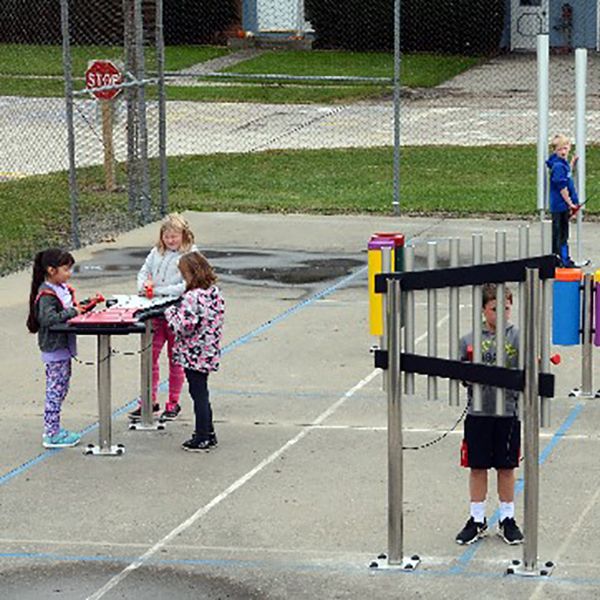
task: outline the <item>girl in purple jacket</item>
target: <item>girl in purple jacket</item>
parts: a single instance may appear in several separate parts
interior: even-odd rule
[[[217,445],[217,438],[214,430],[211,405],[209,400],[208,375],[219,368],[224,314],[224,301],[219,289],[215,284],[217,279],[214,271],[204,256],[198,252],[190,252],[182,256],[179,261],[179,269],[186,284],[186,290],[180,303],[167,309],[165,315],[168,325],[175,337],[173,352],[173,361],[183,366],[189,389],[194,404],[195,420],[195,431],[193,437],[182,444],[184,450],[196,452],[209,450]]]

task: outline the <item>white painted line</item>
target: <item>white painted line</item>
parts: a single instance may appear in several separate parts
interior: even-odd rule
[[[136,570],[178,535],[186,530],[202,517],[254,477],[286,451],[305,437],[312,429],[321,424],[337,410],[343,403],[371,381],[381,370],[375,369],[317,417],[313,426],[304,429],[247,473],[238,479],[225,490],[197,511],[193,515],[170,532],[142,555],[131,563],[93,594],[86,600],[98,600],[122,581],[132,572]]]

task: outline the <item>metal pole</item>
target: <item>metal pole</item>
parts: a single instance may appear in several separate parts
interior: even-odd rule
[[[98,350],[97,355],[97,387],[99,414],[99,453],[109,453],[112,448],[111,424],[111,352],[110,335],[99,335],[97,345]]]
[[[151,204],[148,155],[148,134],[146,116],[145,86],[140,85],[138,89],[138,115],[139,137],[141,169],[141,203],[142,219],[143,223],[148,223],[151,218]],[[144,34],[143,12],[142,7],[142,0],[134,0],[134,16],[136,43],[136,79],[141,82],[145,77]]]
[[[546,190],[547,182],[546,167],[545,163],[548,145],[549,132],[549,34],[538,34],[537,39],[537,98],[538,120],[537,161],[537,208],[540,214],[540,219],[544,218],[545,211],[547,207],[547,195]]]
[[[523,554],[524,571],[529,572],[535,570],[538,553],[538,522],[539,500],[539,415],[538,392],[538,358],[539,354],[538,337],[540,317],[539,302],[539,269],[528,269],[526,271],[526,294],[524,352],[526,357],[525,368],[524,442],[525,460],[525,490],[524,495],[525,513],[524,517],[525,531]]]
[[[401,31],[400,26],[401,4],[401,0],[394,0],[394,92],[393,96],[394,100],[394,142],[393,175],[394,179],[393,184],[393,211],[395,215],[400,215],[400,115],[400,100],[401,54],[400,43]]]
[[[401,345],[401,331],[400,324],[401,298],[400,283],[396,280],[388,280],[387,285],[386,304],[387,324],[387,341],[389,362],[387,372],[388,422],[388,561],[390,565],[398,565],[403,563],[403,471],[401,389],[401,373],[400,369]]]
[[[458,287],[451,287],[449,290],[449,360],[458,360],[459,356],[459,320],[460,298],[460,291]],[[459,267],[460,243],[460,238],[450,238],[450,267]],[[459,381],[454,379],[449,379],[449,402],[450,406],[459,406]]]
[[[518,326],[522,336],[525,330],[525,303],[526,299],[525,292],[525,284],[519,281],[518,288]],[[519,258],[524,259],[530,257],[529,232],[529,226],[519,226]],[[518,368],[523,371],[525,367],[525,354],[520,347],[518,358]],[[523,393],[519,393],[519,399],[518,403],[519,417],[522,421],[523,413]]]
[[[166,135],[167,133],[166,118],[166,93],[164,71],[165,54],[164,37],[163,12],[163,0],[156,0],[156,49],[157,63],[158,85],[159,137],[158,143],[159,147],[160,179],[160,210],[161,216],[165,216],[168,212],[168,177]]]
[[[593,297],[592,293],[593,283],[593,274],[587,272],[584,276],[582,302],[582,386],[581,395],[584,397],[594,397],[592,390],[592,332],[593,310]]]
[[[404,294],[405,313],[406,319],[404,326],[404,347],[407,353],[415,353],[415,297],[413,291],[406,291]],[[405,267],[406,272],[414,271],[415,250],[414,246],[410,245],[405,247],[404,255]],[[414,395],[415,391],[415,374],[406,372],[404,376],[405,392],[408,395]]]
[[[577,190],[580,204],[584,204],[586,200],[586,96],[587,74],[587,48],[576,48],[575,53],[576,102],[576,130],[575,135],[578,160],[576,168],[576,174]],[[577,244],[577,263],[580,264],[584,261],[582,250],[582,224],[584,205],[578,212],[576,220]]]
[[[473,354],[472,359],[473,363],[481,363],[482,325],[482,290],[481,286],[473,286],[472,291],[472,319],[473,341]],[[483,235],[480,233],[474,233],[472,237],[473,265],[477,265],[482,263],[483,244]],[[480,384],[474,383],[472,387],[472,405],[474,411],[479,412],[482,410],[482,397]]]
[[[504,367],[506,362],[505,355],[505,344],[506,322],[505,308],[506,302],[506,283],[497,283],[496,292],[496,366]],[[506,259],[506,231],[495,231],[496,249],[496,262],[504,262]],[[496,415],[503,416],[505,412],[505,390],[501,388],[496,388]]]
[[[427,296],[428,313],[427,324],[427,336],[428,342],[427,344],[428,356],[433,357],[437,356],[437,289],[427,289]],[[431,240],[427,245],[427,262],[428,270],[435,270],[437,267],[437,242]],[[438,385],[437,377],[428,375],[427,378],[427,397],[431,400],[438,400]]]
[[[545,373],[550,373],[551,333],[551,318],[542,319],[541,328],[541,346],[540,353],[541,359],[540,372]],[[541,298],[542,312],[545,315],[552,315],[553,280],[547,279],[542,282]],[[542,255],[548,255],[552,253],[552,220],[543,220],[541,224],[542,228]],[[543,397],[541,400],[541,427],[549,427],[551,424],[551,399]]]
[[[78,205],[79,197],[77,181],[75,151],[74,112],[72,66],[70,44],[69,13],[69,0],[61,0],[61,19],[62,41],[63,67],[65,82],[65,96],[68,142],[69,177],[69,187],[71,218],[71,230],[72,244],[74,248],[80,248],[79,221],[79,216]]]
[[[129,212],[133,215],[139,211],[139,202],[140,194],[138,177],[137,132],[137,123],[136,112],[138,87],[126,87],[125,92],[127,107],[127,169]],[[125,68],[128,74],[136,74],[135,30],[133,16],[133,0],[123,0],[124,26],[124,46]]]

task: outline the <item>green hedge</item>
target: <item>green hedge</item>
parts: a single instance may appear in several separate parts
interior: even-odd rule
[[[505,0],[401,0],[401,44],[403,51],[428,51],[458,54],[487,54],[496,52],[499,48],[504,24],[506,5]],[[346,0],[342,2],[335,0],[306,0],[307,17],[315,29],[317,47],[356,50],[392,50],[394,46],[394,0]]]

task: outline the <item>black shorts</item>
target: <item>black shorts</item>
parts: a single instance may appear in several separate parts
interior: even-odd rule
[[[473,416],[468,414],[464,423],[464,437],[461,450],[461,466],[477,469],[487,469],[491,468],[502,469],[516,468],[519,464],[520,444],[520,422],[517,417]]]

